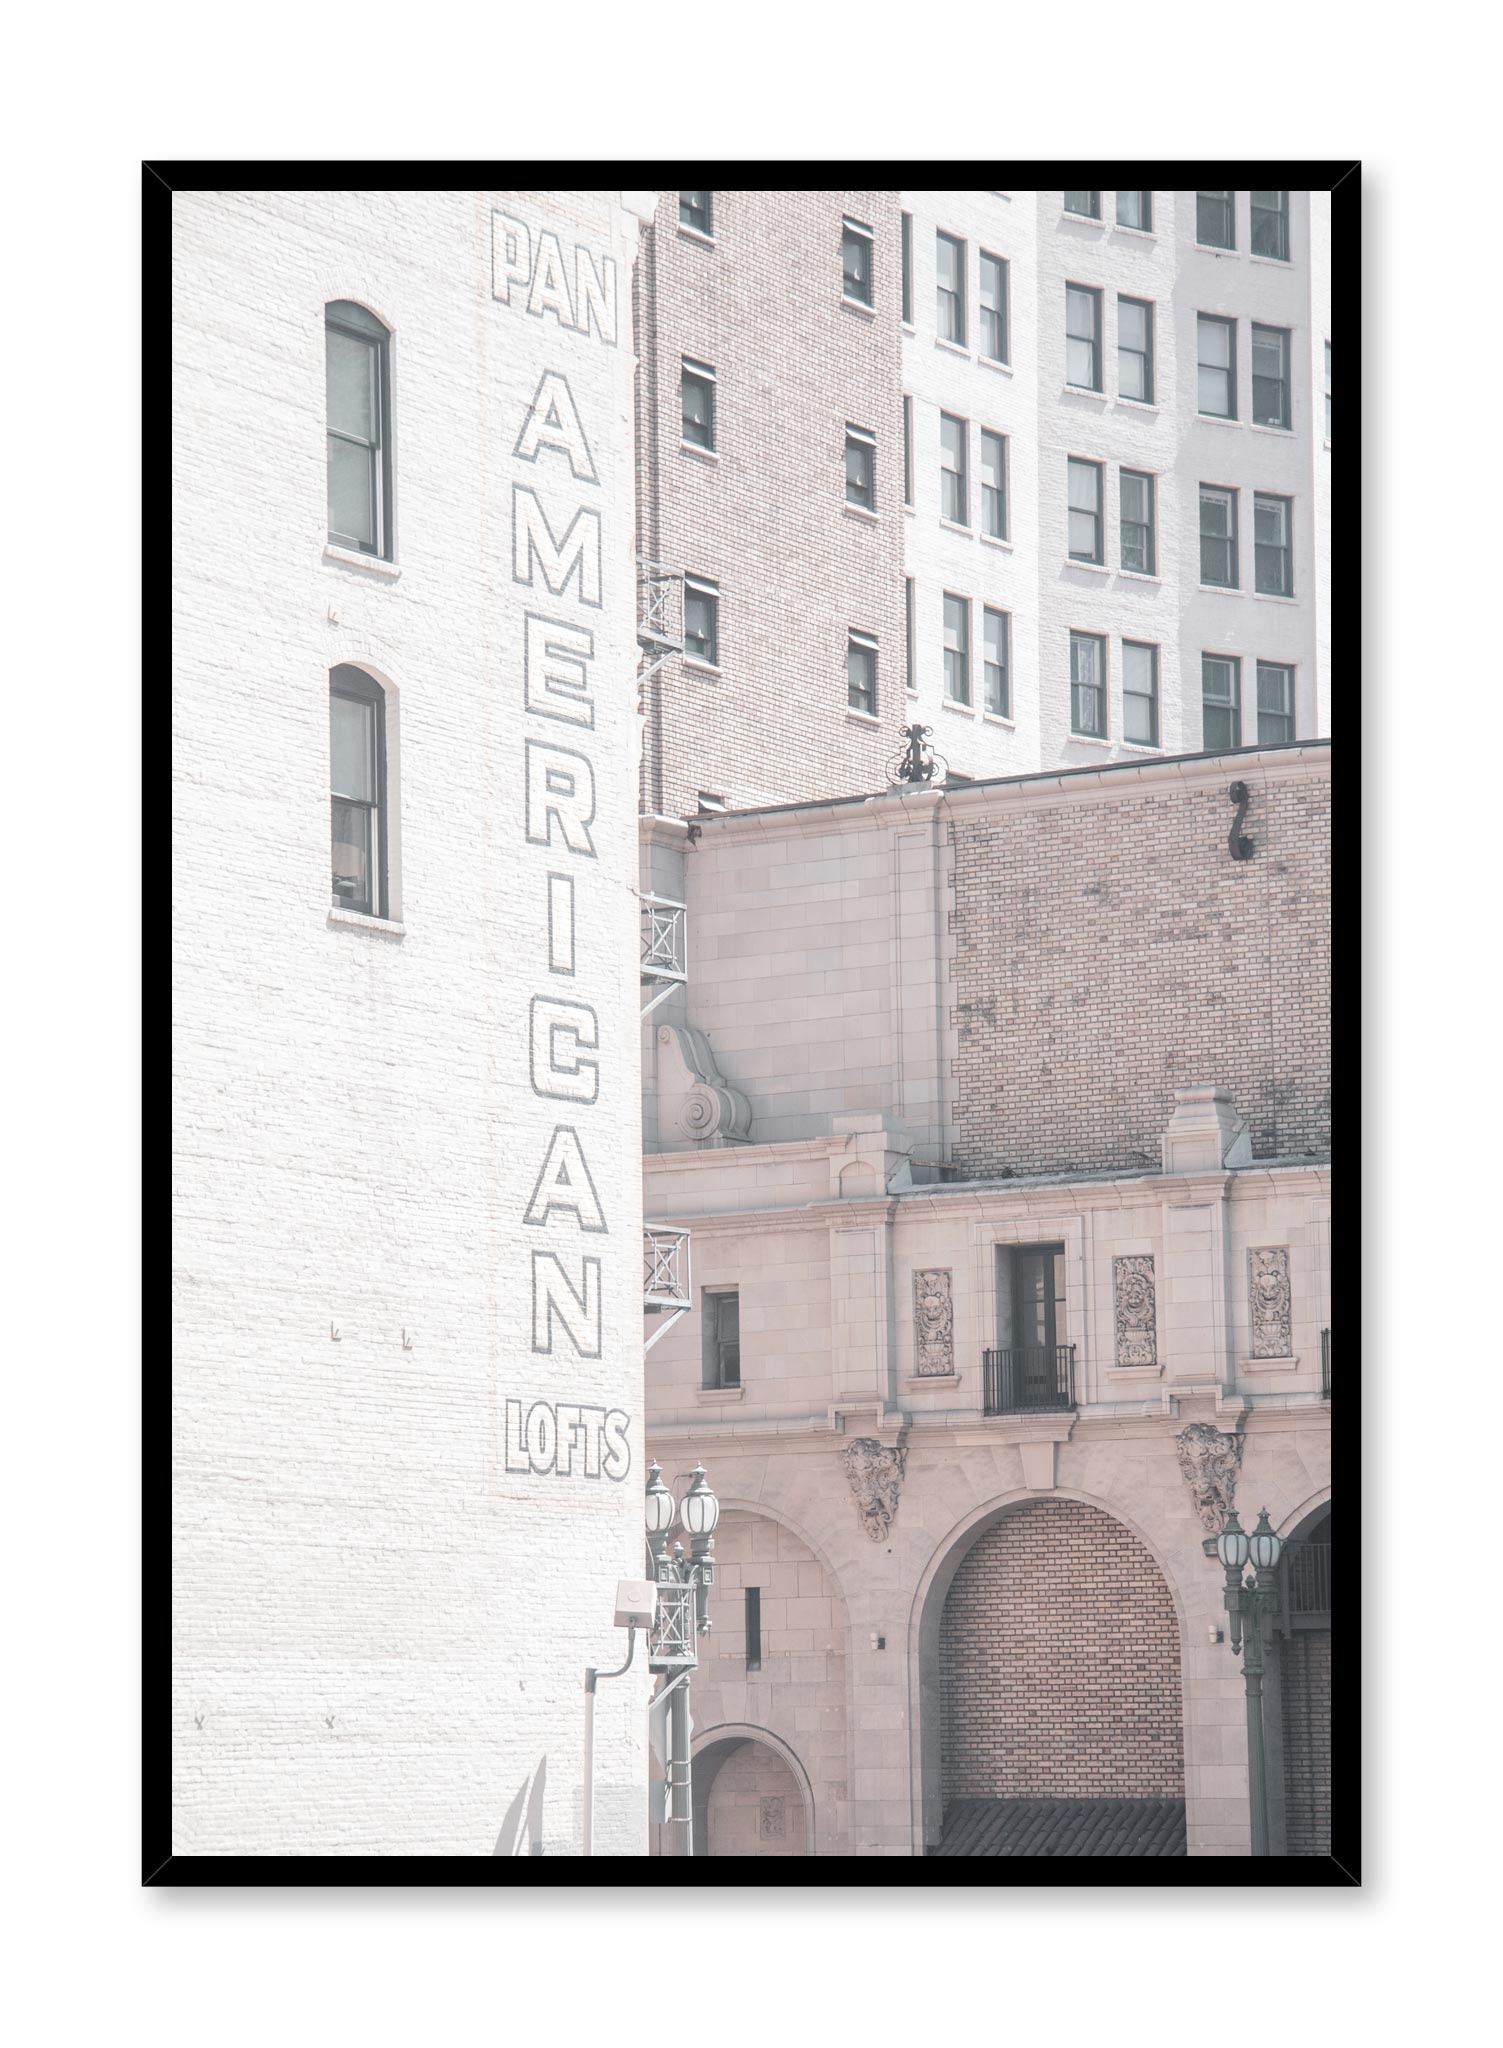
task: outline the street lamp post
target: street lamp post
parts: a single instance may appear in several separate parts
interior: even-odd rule
[[[1263,1685],[1266,1647],[1265,1628],[1270,1628],[1279,1606],[1276,1574],[1283,1544],[1269,1523],[1265,1506],[1251,1536],[1242,1530],[1234,1509],[1229,1511],[1216,1548],[1226,1574],[1224,1604],[1229,1617],[1229,1640],[1234,1654],[1243,1654],[1248,1748],[1251,1852],[1255,1856],[1269,1855],[1263,1715]],[[1250,1558],[1255,1576],[1245,1581],[1243,1575]]]
[[[714,1581],[713,1536],[720,1506],[698,1462],[682,1502],[675,1503],[654,1460],[648,1472],[644,1511],[651,1570],[658,1586],[658,1622],[650,1640],[650,1669],[668,1679],[654,1702],[654,1710],[666,1713],[665,1775],[674,1855],[693,1855],[689,1696],[689,1679],[697,1664],[696,1639],[709,1631],[708,1594]],[[688,1559],[681,1543],[667,1544],[676,1519],[691,1540]]]

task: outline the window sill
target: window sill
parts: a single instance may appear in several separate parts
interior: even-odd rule
[[[1206,415],[1197,411],[1194,417],[1199,423],[1236,428],[1242,425],[1240,419],[1234,416]]]
[[[1136,413],[1157,415],[1161,409],[1156,401],[1141,400],[1119,393],[1114,401],[1118,407],[1129,407]]]
[[[323,559],[334,564],[363,570],[392,581],[398,579],[402,572],[396,563],[379,557],[367,555],[355,550],[344,548],[332,543],[325,543],[322,552]]]
[[[1084,215],[1063,209],[1059,218],[1060,224],[1071,223],[1100,230],[1104,228],[1105,224],[1101,217]]]
[[[1153,242],[1157,240],[1157,231],[1150,229],[1144,230],[1119,222],[1114,222],[1111,231],[1116,234],[1125,235],[1144,242]]]
[[[1116,744],[1111,738],[1077,733],[1072,731],[1068,737],[1068,745],[1082,745],[1096,748],[1109,749]]]
[[[840,303],[844,309],[872,320],[876,318],[875,307],[842,295]]]
[[[903,509],[905,516],[911,517],[915,516],[916,508],[912,502],[903,504]]]
[[[718,464],[720,451],[681,441],[681,452],[695,459],[712,464]]]
[[[332,926],[363,930],[394,939],[404,938],[406,929],[405,924],[394,920],[378,918],[331,906],[328,912],[327,923]]]
[[[1297,438],[1296,431],[1291,427],[1279,427],[1255,421],[1250,421],[1249,426],[1252,431],[1276,436],[1292,440]]]
[[[879,514],[874,510],[847,502],[841,507],[847,516],[863,521],[871,525],[879,524]]]
[[[978,355],[976,359],[980,366],[1009,377],[1014,376],[1014,369],[1010,363],[982,355]]]
[[[1067,382],[1061,388],[1061,398],[1072,397],[1097,401],[1104,404],[1107,396],[1103,388],[1077,386]]]
[[[969,361],[971,357],[971,351],[967,345],[954,342],[936,335],[934,339],[934,346],[942,351]]]
[[[1120,567],[1117,573],[1119,577],[1129,581],[1160,587],[1163,579],[1157,574],[1145,572],[1130,571]]]
[[[1323,444],[1324,447],[1327,452],[1331,451],[1332,444],[1330,440],[1326,439]]]
[[[973,531],[969,526],[952,521],[941,516],[938,523],[942,529],[971,538],[975,537]]]
[[[1249,261],[1256,264],[1276,267],[1291,272],[1295,270],[1296,266],[1292,258],[1274,258],[1249,252]]]
[[[846,717],[848,721],[871,727],[880,727],[881,722],[878,716],[874,713],[863,712],[851,706],[846,707]]]
[[[703,1404],[727,1404],[741,1401],[744,1397],[744,1386],[701,1388],[696,1391],[698,1401]]]
[[[677,229],[679,237],[702,247],[713,248],[717,245],[715,236],[696,229],[680,222]]]
[[[1254,591],[1255,601],[1264,602],[1270,602],[1281,605],[1292,606],[1297,606],[1300,600],[1297,596]]]
[[[1240,253],[1235,247],[1227,247],[1219,245],[1209,245],[1201,244],[1197,242],[1193,245],[1199,253],[1206,253],[1216,258],[1235,257]]]
[[[684,669],[716,679],[720,679],[724,673],[720,666],[697,661],[685,655],[681,664]]]
[[[982,532],[979,537],[983,544],[1001,551],[1012,552],[1014,544],[1007,538]]]
[[[1067,556],[1065,566],[1069,569],[1078,570],[1105,577],[1112,573],[1106,565],[1101,563],[1090,562]]]
[[[976,715],[974,706],[970,704],[959,702],[948,697],[942,697],[940,705],[941,709],[965,716],[970,719],[974,719]]]
[[[961,1382],[961,1375],[957,1370],[942,1374],[929,1374],[910,1377],[905,1384],[907,1391],[921,1391],[934,1388],[951,1389],[958,1387]]]
[[[909,336],[916,336],[916,326],[912,321],[900,321],[900,329],[903,334]]]
[[[1125,739],[1118,743],[1125,751],[1151,757],[1161,754],[1163,750],[1161,745],[1154,743],[1131,742]]]
[[[1299,1355],[1293,1354],[1281,1357],[1244,1359],[1240,1362],[1240,1371],[1247,1374],[1271,1371],[1293,1371],[1299,1366]]]
[[[1239,586],[1213,586],[1200,583],[1197,588],[1201,594],[1224,596],[1241,597],[1247,593]]]
[[[1016,731],[1016,722],[1014,718],[990,712],[982,712],[982,721],[1012,731]]]

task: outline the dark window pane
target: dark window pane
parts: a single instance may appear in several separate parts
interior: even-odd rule
[[[1288,261],[1288,192],[1254,191],[1250,193],[1251,209],[1251,244],[1253,253]]]
[[[715,593],[686,585],[684,599],[684,648],[686,656],[712,665],[718,664],[718,598]]]
[[[1008,667],[1008,615],[987,607],[984,612],[984,629],[983,708],[988,712],[1001,716],[1010,716],[1010,697]]]
[[[330,328],[327,333],[326,376],[328,430],[372,445],[377,441],[379,348]]]
[[[872,305],[872,271],[871,260],[872,246],[870,236],[847,225],[842,234],[842,271],[844,296],[862,305]]]
[[[1202,660],[1203,746],[1209,752],[1241,747],[1238,663],[1228,659],[1208,656]]]
[[[714,382],[685,368],[682,373],[682,437],[686,443],[708,450],[714,449]]]
[[[1117,220],[1119,225],[1148,230],[1151,226],[1151,191],[1119,191],[1117,193]]]
[[[1200,499],[1201,582],[1221,587],[1237,587],[1235,517],[1235,502],[1232,493],[1202,490]]]
[[[1157,704],[1157,649],[1151,646],[1123,641],[1124,739],[1138,744],[1154,746],[1158,745]]]
[[[982,252],[980,259],[981,351],[991,361],[1005,362],[1007,358],[1007,266],[1004,260]]]
[[[1229,249],[1234,248],[1234,191],[1199,191],[1197,195],[1197,242],[1206,246]]]
[[[944,597],[944,665],[946,694],[952,701],[969,704],[971,700],[969,672],[969,606],[967,600],[946,593]]]
[[[968,422],[953,416],[941,414],[941,513],[943,518],[961,526],[968,524],[967,452]]]
[[[368,550],[374,550],[377,540],[376,507],[379,451],[332,435],[327,436],[328,462],[328,520],[331,537],[351,541]]]
[[[1258,740],[1260,744],[1281,744],[1294,739],[1293,670],[1287,666],[1259,663],[1257,671],[1257,688]]]
[[[711,232],[711,194],[707,191],[680,191],[679,223],[707,235]]]
[[[374,814],[369,807],[335,798],[331,801],[332,877],[332,901],[335,906],[370,916],[376,914],[372,890]]]
[[[912,301],[912,230],[913,222],[911,214],[904,212],[901,216],[901,319],[904,325],[911,325],[913,320]]]
[[[1085,736],[1106,737],[1104,643],[1096,636],[1071,634],[1071,701],[1072,731]]]
[[[1252,416],[1255,423],[1288,429],[1290,423],[1289,394],[1289,352],[1290,336],[1288,331],[1254,325],[1251,334],[1252,390]]]
[[[869,713],[876,713],[876,647],[868,643],[852,638],[848,643],[848,703],[850,708]]]
[[[875,510],[874,477],[874,448],[871,443],[848,435],[845,446],[846,499],[848,503],[869,510]]]
[[[963,346],[966,339],[965,301],[965,269],[966,243],[940,232],[936,240],[937,331],[940,338]]]
[[[1064,210],[1073,213],[1093,218],[1099,217],[1099,191],[1065,191],[1064,196]]]

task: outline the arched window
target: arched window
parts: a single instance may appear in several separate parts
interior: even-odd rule
[[[326,356],[328,541],[380,559],[391,559],[392,511],[391,501],[389,332],[372,314],[353,302],[341,301],[326,305]]]
[[[385,693],[365,671],[342,664],[330,671],[330,724],[332,900],[334,907],[378,918],[388,917]]]

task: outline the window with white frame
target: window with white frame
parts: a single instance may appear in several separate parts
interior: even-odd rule
[[[1202,659],[1202,704],[1203,750],[1211,752],[1229,751],[1240,747],[1240,658],[1203,654]]]
[[[962,527],[969,525],[968,502],[968,421],[957,416],[941,413],[941,518]]]
[[[1008,309],[1009,270],[1007,260],[982,250],[979,261],[980,351],[985,360],[1005,364],[1009,360]]]
[[[983,607],[983,710],[989,714],[1006,718],[1011,716],[1010,691],[1010,614],[991,607]]]
[[[1067,283],[1066,332],[1067,336],[1066,381],[1073,387],[1101,390],[1101,345],[1102,293],[1098,289]]]
[[[1234,589],[1239,587],[1238,540],[1238,492],[1234,489],[1203,484],[1199,488],[1200,526],[1200,580],[1203,585]]]
[[[385,694],[380,684],[358,667],[339,665],[329,673],[332,906],[375,918],[387,917],[387,844]]]
[[[711,452],[715,449],[715,408],[716,374],[713,367],[686,357],[681,359],[681,432],[684,445]]]
[[[1197,408],[1202,415],[1233,419],[1237,418],[1236,375],[1236,320],[1199,313],[1197,317]]]
[[[1256,593],[1288,597],[1293,595],[1292,558],[1292,500],[1286,497],[1257,493],[1254,497],[1255,587]]]
[[[339,301],[325,307],[326,351],[327,530],[330,543],[382,560],[392,559],[392,479],[389,426],[390,403],[389,332],[376,317],[354,302]]]
[[[847,672],[848,680],[848,708],[875,717],[877,708],[877,642],[876,637],[848,628]]]
[[[1139,402],[1152,404],[1154,397],[1153,354],[1153,307],[1151,302],[1124,296],[1118,296],[1118,342],[1119,396]]]
[[[943,644],[945,696],[950,702],[966,705],[971,704],[970,655],[970,599],[947,592],[944,596]]]
[[[1289,193],[1285,191],[1251,191],[1250,195],[1251,215],[1251,249],[1253,254],[1289,261]]]
[[[1068,475],[1068,551],[1071,560],[1089,563],[1103,563],[1103,464],[1072,457],[1067,459]]]
[[[1294,696],[1294,670],[1291,666],[1258,661],[1257,666],[1257,738],[1259,746],[1291,742],[1295,737]]]
[[[1120,563],[1123,570],[1146,575],[1156,575],[1156,480],[1152,474],[1123,468],[1120,472]]]
[[[1122,644],[1123,722],[1123,739],[1134,744],[1155,747],[1159,745],[1159,688],[1158,649],[1155,645],[1124,640]]]
[[[1077,736],[1105,738],[1107,734],[1106,691],[1106,641],[1102,636],[1072,631],[1070,639],[1071,707],[1071,730]]]
[[[981,531],[991,538],[1002,540],[1007,537],[1007,491],[1006,487],[1007,455],[1006,437],[994,431],[981,429],[980,441]]]
[[[966,298],[966,242],[941,231],[936,232],[936,330],[940,340],[964,347],[967,339]]]
[[[1202,246],[1226,250],[1235,249],[1235,191],[1196,191],[1196,241]]]
[[[841,248],[843,297],[849,302],[866,307],[873,306],[873,233],[870,227],[847,217],[843,219]]]
[[[868,430],[848,423],[845,432],[845,497],[848,504],[867,511],[875,511],[875,435]]]
[[[1286,429],[1291,427],[1290,387],[1291,335],[1289,330],[1253,323],[1251,329],[1252,420],[1257,425]]]
[[[719,617],[720,595],[718,585],[703,579],[686,576],[684,582],[683,613],[685,658],[709,667],[719,667]]]

